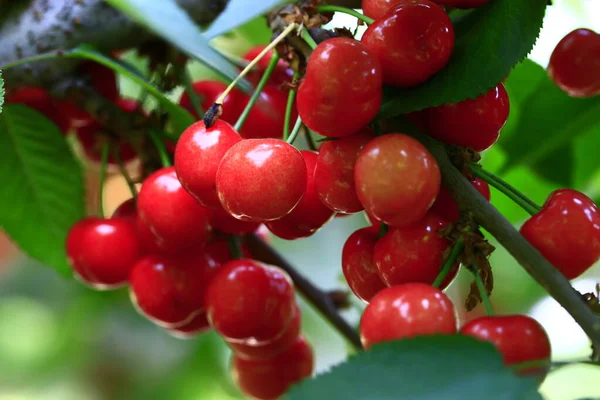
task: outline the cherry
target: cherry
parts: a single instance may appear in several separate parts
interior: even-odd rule
[[[295,305],[293,284],[285,272],[277,268],[249,259],[241,259],[232,261],[226,264],[213,279],[206,294],[207,314],[212,327],[221,335],[231,342],[253,343],[268,342],[282,336],[293,318]]]
[[[550,360],[551,354],[551,345],[547,334],[542,326],[533,318],[523,315],[510,315],[508,316],[485,316],[472,320],[460,329],[460,333],[493,343],[501,354],[506,365],[516,364],[533,361]],[[526,374],[536,374],[541,372],[544,368],[531,368],[520,372]]]
[[[366,308],[361,319],[360,328],[361,340],[366,350],[376,343],[423,335],[444,334],[451,334],[457,332],[457,321],[456,312],[450,299],[441,291],[428,285],[420,283],[410,283],[386,288],[373,297],[370,303]]]
[[[210,326],[206,317],[206,312],[201,313],[197,314],[187,323],[179,327],[167,328],[167,332],[171,335],[177,338],[182,339],[187,339],[192,338],[198,335],[206,332],[210,330]]]
[[[442,7],[428,0],[406,0],[398,3],[382,17],[369,26],[360,41],[379,59],[383,73],[383,83],[404,88],[418,85],[426,81],[445,67],[450,59],[454,46],[454,30],[450,19]]]
[[[112,101],[116,101],[119,95],[118,81],[114,70],[102,64],[91,61],[86,61],[81,64],[78,69],[79,70],[79,74],[84,76],[89,80],[90,86],[94,88],[97,92],[107,99]]]
[[[131,220],[122,218],[105,219],[90,217],[82,220],[75,224],[70,230],[66,240],[66,250],[69,261],[77,276],[86,284],[91,287],[99,290],[116,288],[126,284],[131,270],[136,262],[142,257],[142,251],[135,227]]]
[[[278,219],[290,213],[300,201],[307,188],[306,165],[301,153],[292,146],[281,140],[275,139],[248,139],[235,144],[224,156],[217,172],[216,181],[217,193],[224,209],[233,216],[244,221],[263,222]]]
[[[138,212],[135,200],[133,198],[125,201],[113,212],[112,218],[122,218],[130,220],[135,226],[142,253],[144,255],[156,253],[161,253],[161,249],[159,248],[155,237],[145,223],[141,219]]]
[[[368,303],[377,293],[386,287],[378,273],[373,257],[375,246],[378,239],[378,233],[370,227],[357,230],[347,239],[344,245],[342,253],[342,267],[345,278],[350,288],[358,298]]]
[[[232,235],[243,235],[256,232],[260,225],[259,223],[242,221],[235,218],[225,211],[219,203],[219,208],[211,210],[211,216],[210,223],[213,228],[225,233]]]
[[[210,211],[199,204],[181,185],[176,175],[174,166],[157,170],[144,181],[138,196],[138,211],[142,220],[150,229],[154,235],[160,248],[164,251],[175,253],[193,246],[197,248],[206,244],[210,238],[211,228],[209,224]]]
[[[568,34],[558,43],[551,56],[548,68],[549,75],[556,85],[569,95],[573,97],[589,97],[600,94],[600,34],[588,29],[577,29]]]
[[[175,155],[175,167],[182,186],[204,206],[212,209],[221,207],[217,196],[215,179],[220,162],[227,151],[235,144],[243,140],[230,124],[222,120],[217,120],[211,128],[207,129],[203,120],[195,123],[186,129],[178,140]]]
[[[561,189],[552,193],[546,201],[540,212],[530,218],[521,228],[521,233],[535,248],[569,279],[574,279],[582,274],[600,259],[600,213],[596,204],[584,194],[570,189]]]
[[[396,6],[397,4],[402,2],[404,0],[362,0],[362,10],[365,15],[376,20],[378,20],[383,17],[386,13]]]
[[[327,141],[320,146],[314,175],[316,190],[322,202],[328,207],[337,212],[346,213],[355,213],[364,209],[357,196],[354,178],[354,167],[360,151],[374,136],[373,132],[366,128],[353,135],[335,140]]]
[[[373,119],[379,111],[382,95],[382,78],[381,67],[374,53],[361,43],[350,38],[333,38],[320,43],[313,52],[308,61],[305,77],[298,89],[297,98],[298,112],[303,122],[312,130],[324,136],[333,137],[342,137],[351,135],[357,132]]]
[[[64,135],[71,129],[71,120],[63,112],[63,107],[60,101],[52,99],[46,91],[40,88],[32,87],[24,87],[16,90],[6,97],[5,100],[6,104],[23,104],[35,110],[43,115],[55,124]]]
[[[118,206],[112,214],[111,218],[122,218],[127,219],[131,221],[135,221],[137,217],[137,208],[136,204],[135,199],[132,198],[125,201]]]
[[[460,214],[458,206],[452,196],[445,187],[442,186],[436,200],[431,208],[431,212],[441,217],[446,221],[454,223],[460,219]],[[468,180],[477,190],[481,194],[489,201],[491,196],[489,185],[484,181],[479,178],[475,178],[474,180]]]
[[[496,142],[509,116],[509,97],[502,83],[494,88],[472,100],[467,100],[454,104],[447,104],[423,110],[423,121],[425,130],[436,139],[447,143],[465,147],[470,147],[477,151],[484,151]]]
[[[247,360],[234,355],[232,359],[232,375],[234,380],[243,392],[247,395],[260,400],[274,400],[279,398],[294,384],[311,375],[314,367],[313,351],[311,347],[303,337],[299,337],[293,346],[274,358],[266,360]]]
[[[464,9],[476,8],[484,5],[490,2],[490,0],[431,0],[440,5],[443,5],[449,7],[453,7],[457,8]]]
[[[293,318],[281,336],[271,341],[258,345],[250,343],[227,342],[237,358],[249,360],[267,360],[273,358],[292,347],[297,341],[300,334],[301,326],[301,313],[300,308],[296,305]]]
[[[433,157],[420,142],[404,134],[394,133],[377,137],[366,144],[359,154],[355,167],[355,183],[358,197],[368,213],[379,220],[391,226],[407,226],[423,218],[433,203],[439,191],[441,179],[437,163]]]
[[[226,89],[227,85],[219,81],[211,80],[196,81],[192,86],[193,89],[200,98],[202,108],[206,111],[214,104],[217,99]],[[242,92],[233,89],[225,98],[223,102],[223,113],[220,117],[220,119],[233,125],[243,111],[242,99]],[[195,111],[187,92],[184,92],[179,102],[180,105],[185,108],[197,118],[199,118]]]
[[[289,63],[282,59],[280,59],[277,64],[270,77],[269,82],[270,82],[276,85],[280,85],[284,83],[288,83],[292,81],[293,72],[290,68]],[[247,79],[255,85],[259,82],[264,72],[268,66],[273,54],[273,50],[270,50],[255,66],[255,70],[247,75]],[[259,45],[253,47],[242,56],[244,60],[251,61],[265,49],[266,45]]]
[[[281,238],[290,240],[307,237],[312,235],[328,222],[334,216],[334,212],[323,204],[320,200],[315,187],[315,169],[317,162],[317,153],[312,151],[301,151],[301,153],[306,165],[307,175],[307,180],[306,191],[297,206],[287,215],[277,220],[267,222],[266,225],[272,233]]]

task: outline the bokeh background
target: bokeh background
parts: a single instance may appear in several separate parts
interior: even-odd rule
[[[230,380],[228,372],[228,351],[219,337],[212,332],[191,340],[176,339],[137,314],[132,307],[126,290],[107,293],[94,292],[23,256],[4,236],[0,234],[0,400],[61,400],[148,399],[211,400],[243,398]],[[551,338],[555,361],[577,360],[589,355],[590,347],[587,338],[565,311],[544,292],[501,247],[499,245],[491,260],[496,280],[492,301],[498,313],[527,313],[538,319],[546,328]],[[367,225],[364,216],[358,215],[336,219],[311,238],[290,242],[272,238],[272,244],[305,274],[325,289],[346,289],[341,270],[340,259],[343,242],[355,229]],[[588,27],[600,31],[600,1],[554,0],[554,5],[549,7],[541,36],[530,58],[545,67],[553,48],[564,35],[577,27]],[[600,396],[600,367],[575,365],[554,371],[542,385],[542,393],[547,400],[563,400]],[[344,360],[350,350],[344,341],[309,305],[301,300],[304,332],[314,346],[318,373]],[[216,41],[215,45],[232,54],[242,54],[253,45],[267,42],[271,36],[263,20],[255,20]],[[541,204],[557,186],[527,167],[518,167],[500,175]],[[104,202],[108,213],[129,196],[125,182],[116,174],[107,179]],[[527,214],[494,190],[491,201],[517,226],[525,220]],[[594,171],[579,181],[577,188],[600,200],[600,161]],[[82,158],[87,171],[89,209],[95,210],[98,185],[98,167]],[[470,283],[468,274],[461,273],[447,291],[461,305]],[[581,292],[592,292],[600,277],[598,265],[573,283]],[[496,173],[506,156],[497,145],[484,154],[484,166]],[[354,301],[351,308],[343,313],[352,323],[358,324],[362,303]],[[122,92],[129,97],[139,97],[139,88],[125,79],[121,79]],[[331,25],[355,28],[355,19],[337,14]],[[191,70],[196,79],[216,77],[197,63]],[[123,56],[143,70],[145,63],[132,52]],[[478,308],[468,315],[463,312],[461,316],[465,320],[483,312]],[[513,113],[506,129],[510,129],[516,114]],[[181,92],[174,92],[171,96],[177,100]],[[133,172],[138,169],[135,163],[129,166]]]

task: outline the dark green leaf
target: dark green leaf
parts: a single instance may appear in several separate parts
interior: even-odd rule
[[[351,357],[349,361],[334,368],[328,373],[306,381],[293,388],[289,394],[290,400],[404,400],[463,400],[467,399],[510,400],[542,399],[537,390],[536,380],[532,378],[520,378],[503,365],[501,357],[492,345],[468,337],[455,335],[451,336],[433,336],[410,339],[376,345],[370,350]]]
[[[452,58],[445,69],[420,86],[408,89],[386,88],[383,105],[380,114],[380,118],[387,118],[432,106],[448,103],[454,103],[480,95],[496,85],[506,77],[514,65],[525,58],[532,48],[539,34],[548,0],[494,0],[455,21],[456,42]]]
[[[84,216],[84,188],[81,167],[72,154],[65,139],[57,127],[39,113],[23,105],[9,104],[0,116],[0,149],[2,161],[0,165],[0,178],[3,183],[0,189],[0,226],[26,254],[64,273],[69,271],[65,251],[65,238],[71,226]]]

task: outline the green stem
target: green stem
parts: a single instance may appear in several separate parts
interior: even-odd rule
[[[381,221],[380,228],[378,235],[378,238],[380,238],[385,235],[388,231],[389,230],[389,226],[386,224],[382,222]]]
[[[289,92],[286,107],[285,117],[284,121],[283,140],[287,140],[289,136],[290,128],[290,122],[294,103],[296,95],[296,89],[291,89]],[[292,82],[294,82],[298,79],[300,75],[298,72],[294,72],[293,79],[292,77]]]
[[[169,167],[172,165],[168,152],[162,140],[161,136],[156,129],[151,128],[149,131],[152,140],[156,148],[160,158],[161,163],[164,168]]]
[[[307,143],[308,147],[313,151],[317,151],[318,149],[310,130],[308,128],[306,129],[305,130],[305,136]]]
[[[240,238],[239,236],[231,235],[229,235],[228,239],[228,243],[232,258],[235,259],[242,259],[243,257],[243,253]]]
[[[109,153],[110,147],[110,141],[105,141],[102,146],[101,158],[100,173],[100,178],[98,196],[98,208],[99,214],[101,218],[105,218],[104,205],[104,190],[108,160]]]
[[[243,126],[253,107],[260,96],[278,62],[280,58],[278,54],[274,51],[269,63],[263,74],[261,79],[258,84],[248,103],[234,126],[234,129],[239,132]]]
[[[303,28],[301,32],[302,39],[314,50],[317,46],[317,44],[312,37],[306,28]]]
[[[8,63],[1,66],[0,67],[2,70],[7,69],[14,67],[32,62],[46,60],[60,57],[64,56],[65,52],[62,53],[54,51],[53,52],[41,54],[14,61],[15,62]]]
[[[462,252],[464,248],[465,242],[463,237],[459,237],[454,244],[454,246],[448,258],[445,262],[441,269],[432,286],[438,289],[456,264],[458,258]]]
[[[316,10],[321,13],[332,12],[338,12],[347,14],[353,16],[367,24],[372,24],[375,20],[361,13],[349,8],[339,6],[331,5],[319,5]]]
[[[202,118],[204,114],[204,111],[201,105],[201,101],[198,95],[194,89],[192,79],[190,74],[186,66],[182,68],[177,68],[177,72],[179,76],[180,81],[183,85],[186,93],[191,102],[193,109],[196,114],[198,118]]]
[[[476,266],[473,266],[471,270],[474,276],[475,282],[480,294],[481,299],[485,310],[487,315],[490,316],[494,315],[493,307],[492,306],[487,293],[487,290],[483,282],[479,271]]]
[[[487,171],[475,164],[470,165],[471,172],[474,176],[478,177],[486,182],[507,196],[531,215],[537,214],[542,209],[530,199],[511,185],[497,176]]]
[[[302,118],[298,117],[295,124],[293,129],[290,135],[285,141],[289,144],[293,144],[293,143],[298,135],[303,124],[301,119]]]
[[[134,200],[137,201],[137,196],[138,192],[134,182],[126,168],[117,150],[113,151],[113,157],[114,157],[118,165],[120,171],[126,182]]]

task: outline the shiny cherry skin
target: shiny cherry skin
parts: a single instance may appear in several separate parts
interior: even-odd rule
[[[261,344],[276,339],[283,335],[293,318],[295,309],[294,289],[291,280],[287,274],[280,269],[249,259],[241,259],[228,262],[212,280],[206,296],[207,314],[212,327],[222,336],[231,342]]]
[[[63,134],[65,134],[71,129],[71,121],[69,117],[65,115],[64,108],[60,102],[50,97],[50,96],[44,89],[33,87],[22,87],[11,92],[5,99],[5,104],[22,104],[27,106],[42,114],[56,125]]]
[[[521,228],[521,233],[539,252],[569,279],[574,279],[582,274],[600,259],[600,213],[596,204],[588,197],[582,193],[569,189],[561,189],[552,193],[546,201],[540,212],[531,217]]]
[[[378,20],[384,16],[389,11],[400,3],[401,3],[405,0],[362,0],[362,7],[363,13],[371,18]],[[488,3],[491,0],[431,0],[436,4],[458,8],[476,8]]]
[[[309,57],[305,77],[298,89],[297,98],[298,112],[302,120],[311,130],[328,137],[344,137],[356,133],[371,121],[379,111],[382,99],[382,76],[381,67],[376,56],[363,43],[347,38],[333,38],[320,43]]]
[[[216,179],[217,194],[222,205],[226,212],[241,220],[256,222],[265,222],[281,218],[291,212],[297,205],[306,191],[307,181],[306,165],[301,153],[292,146],[279,139],[246,139],[234,145],[224,156],[218,169]]]
[[[423,119],[425,131],[435,138],[446,143],[471,148],[480,152],[490,148],[497,140],[508,118],[510,108],[509,97],[502,83],[483,94],[472,100],[467,100],[454,104],[447,104],[423,110]]]
[[[374,136],[373,132],[368,128],[364,128],[356,134],[335,140],[324,142],[319,149],[315,171],[315,188],[322,202],[331,209],[339,213],[355,213],[364,209],[357,196],[354,178],[354,167],[360,151]]]
[[[460,214],[458,206],[452,196],[446,188],[442,186],[438,195],[430,211],[449,222],[456,223],[460,218]],[[490,202],[491,194],[489,185],[484,181],[479,178],[469,181],[481,195],[483,195]]]
[[[280,58],[270,77],[269,82],[278,85],[291,82],[292,81],[293,71],[290,67],[288,62]],[[255,67],[255,70],[247,75],[247,79],[255,85],[257,85],[270,62],[274,50],[270,50],[258,63]],[[251,61],[263,51],[266,45],[259,45],[253,47],[243,55],[243,60]]]
[[[551,360],[551,346],[549,338],[543,327],[533,318],[523,315],[507,315],[505,316],[486,316],[477,318],[469,322],[460,329],[461,334],[474,337],[483,341],[491,342],[503,356],[503,360],[506,365],[511,365],[534,361]],[[519,372],[527,374],[538,374],[542,372],[539,367]]]
[[[432,285],[441,269],[443,262],[443,254],[451,245],[450,241],[440,236],[439,231],[447,226],[447,222],[440,217],[430,212],[421,220],[407,227],[397,228],[392,228],[378,240],[374,250],[373,259],[382,280],[389,286],[399,285],[405,283],[413,283],[417,282]],[[456,274],[457,269],[454,270],[442,285],[442,289],[449,284]]]
[[[210,210],[200,205],[181,185],[177,177],[174,166],[157,170],[144,181],[138,196],[138,211],[142,220],[150,229],[154,235],[160,248],[165,252],[174,253],[193,247],[200,248],[206,244],[210,238],[211,231],[210,220]]]
[[[369,26],[360,41],[379,59],[383,73],[383,84],[400,87],[411,87],[421,84],[443,69],[447,65],[454,47],[454,31],[452,23],[445,11],[442,7],[428,0],[406,0],[399,3],[379,19]]]
[[[142,256],[142,250],[133,221],[123,218],[104,219],[92,217],[88,217],[78,222],[70,229],[66,242],[66,250],[69,261],[76,275],[86,284],[91,287],[99,290],[116,288],[126,284],[130,273],[135,264]]]
[[[200,98],[202,110],[208,110],[214,104],[217,99],[225,90],[227,85],[219,81],[213,80],[203,80],[193,83],[192,88]],[[225,98],[223,102],[223,113],[219,119],[234,125],[243,110],[242,100],[243,102],[242,92],[233,89]],[[188,94],[184,92],[178,103],[185,108],[197,118],[199,118],[195,111]]]
[[[291,213],[277,220],[267,222],[266,225],[272,233],[281,238],[291,240],[308,237],[314,234],[330,220],[334,217],[334,211],[324,205],[319,198],[315,186],[315,169],[317,161],[317,152],[305,150],[300,152],[306,164],[307,176],[307,181],[306,190],[301,200]]]
[[[244,394],[259,400],[277,400],[288,390],[290,386],[312,375],[314,364],[313,352],[311,346],[303,337],[299,337],[294,345],[274,358],[267,360],[247,360],[234,355],[231,364],[231,372],[234,380]]]
[[[210,326],[207,319],[205,311],[197,314],[187,323],[179,327],[169,328],[165,328],[170,335],[179,339],[188,339],[193,338],[197,336],[210,330]]]
[[[179,180],[184,188],[202,205],[212,209],[219,208],[220,204],[216,192],[216,176],[219,165],[226,152],[235,144],[241,141],[241,137],[230,124],[222,120],[217,120],[211,128],[207,129],[203,121],[196,122],[186,129],[178,140],[175,155],[175,167]]]
[[[123,218],[128,219],[135,222],[137,214],[137,208],[136,204],[135,199],[132,198],[125,201],[118,206],[114,211],[111,218]]]
[[[357,194],[367,213],[379,220],[391,226],[407,226],[423,218],[435,200],[440,188],[441,178],[437,163],[433,157],[421,143],[409,136],[397,133],[393,133],[377,137],[365,145],[359,154],[355,167],[354,174]]]
[[[600,94],[600,34],[588,29],[577,29],[568,34],[558,43],[551,56],[548,71],[550,77],[555,83],[560,88],[569,95],[573,97],[590,97]]]
[[[259,227],[261,223],[241,221],[241,220],[235,218],[225,211],[219,203],[219,208],[211,210],[211,216],[210,223],[213,228],[222,232],[232,235],[243,235],[255,232]]]
[[[361,341],[366,349],[377,343],[424,335],[445,334],[452,334],[457,332],[457,319],[455,309],[450,299],[441,291],[428,285],[420,283],[410,283],[386,288],[377,294],[366,308],[361,319],[360,328]]]
[[[283,334],[278,338],[263,344],[246,343],[228,342],[229,347],[231,348],[237,358],[248,360],[266,360],[271,359],[290,348],[296,343],[301,331],[301,313],[300,308],[296,305],[293,318]]]
[[[149,228],[141,219],[137,210],[137,206],[135,201],[133,198],[125,201],[113,212],[112,218],[124,218],[130,220],[135,226],[143,255],[158,253],[161,253],[161,249],[158,245],[155,237],[152,233]]]
[[[368,303],[375,295],[386,287],[378,273],[373,257],[375,248],[378,238],[378,232],[370,227],[357,230],[347,239],[343,247],[342,254],[342,267],[345,279],[353,293],[360,299]]]

